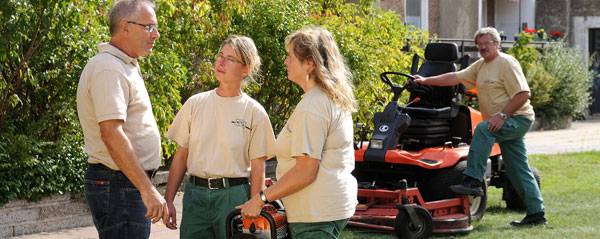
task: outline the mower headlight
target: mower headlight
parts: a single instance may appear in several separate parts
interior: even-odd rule
[[[381,139],[371,139],[369,145],[370,148],[375,149],[383,149],[383,140]]]

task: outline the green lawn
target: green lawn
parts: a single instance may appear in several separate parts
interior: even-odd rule
[[[514,228],[507,224],[513,220],[521,220],[525,213],[505,209],[505,203],[501,200],[502,190],[492,187],[488,188],[488,205],[486,213],[482,220],[473,223],[474,230],[468,234],[462,235],[435,235],[431,238],[541,238],[545,239],[558,238],[600,238],[600,151],[580,153],[552,155],[534,155],[529,158],[531,165],[537,167],[540,173],[542,194],[546,211],[546,216],[549,222],[547,227]],[[358,232],[348,228],[342,233],[341,238],[358,238],[362,239],[373,238],[396,238],[394,234],[388,233]]]

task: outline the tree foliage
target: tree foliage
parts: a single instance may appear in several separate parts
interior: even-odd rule
[[[427,43],[428,33],[405,25],[395,14],[371,7],[372,0],[363,0],[356,4],[348,4],[340,0],[245,0],[180,1],[176,0],[157,0],[156,4],[160,35],[152,54],[139,60],[161,135],[165,133],[178,110],[188,97],[196,93],[216,88],[218,83],[214,77],[213,64],[221,42],[231,34],[247,35],[255,41],[263,63],[260,78],[244,87],[244,91],[263,105],[269,114],[275,131],[279,132],[303,94],[302,89],[289,81],[283,62],[286,56],[284,41],[287,35],[306,26],[321,25],[332,32],[354,76],[355,93],[361,110],[354,115],[357,121],[369,124],[374,111],[381,109],[378,103],[385,103],[391,98],[390,89],[379,81],[378,73],[390,70],[408,72],[411,56],[415,53],[422,54],[422,46]],[[76,113],[76,89],[80,74],[88,60],[97,53],[97,44],[109,41],[107,14],[115,1],[111,0],[90,1],[74,0],[6,0],[0,7],[0,184],[1,204],[14,198],[36,199],[59,192],[68,191],[79,192],[82,188],[82,180],[87,157],[83,151],[83,137]],[[163,138],[163,159],[171,158],[176,149],[175,143]]]
[[[32,1],[18,0],[8,0],[0,5],[0,101],[0,205],[13,198],[39,199],[43,196],[68,190],[76,192],[82,190],[82,181],[85,164],[81,131],[77,120],[75,102],[76,88],[80,73],[85,63],[94,53],[95,46],[104,27],[102,18],[94,17],[104,15],[102,2],[93,1],[65,0]]]
[[[290,0],[266,1],[262,0],[248,1],[216,1],[193,3],[207,15],[191,19],[196,27],[186,30],[185,37],[195,41],[177,41],[181,48],[187,51],[187,58],[179,57],[183,61],[190,61],[187,80],[181,90],[182,102],[195,93],[215,88],[218,84],[213,76],[212,65],[221,41],[231,34],[246,35],[255,41],[263,62],[261,69],[262,75],[255,82],[245,86],[244,91],[264,105],[269,115],[276,132],[281,129],[303,93],[301,89],[287,79],[286,70],[283,62],[286,56],[284,41],[287,35],[306,26],[313,25],[323,26],[332,32],[354,76],[355,93],[361,110],[354,117],[360,122],[369,123],[374,111],[379,110],[379,102],[386,103],[390,97],[389,90],[379,79],[378,74],[388,70],[408,72],[411,56],[415,53],[423,53],[421,46],[427,43],[428,33],[414,28],[405,26],[397,15],[368,6],[371,1],[363,1],[358,4],[343,4],[343,1],[312,1]],[[190,3],[174,1],[169,3],[184,14]],[[161,28],[162,35],[173,38],[172,30]],[[190,24],[177,24],[185,26]]]

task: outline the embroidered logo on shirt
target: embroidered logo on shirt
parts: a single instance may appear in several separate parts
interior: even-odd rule
[[[250,127],[246,126],[246,122],[242,119],[237,119],[234,121],[232,121],[233,124],[240,127],[245,128],[251,131],[252,129]]]

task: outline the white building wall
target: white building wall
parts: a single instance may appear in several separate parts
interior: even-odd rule
[[[589,28],[600,28],[600,16],[588,16],[584,17],[582,16],[578,16],[573,18],[573,33],[572,40],[575,46],[582,49],[586,56],[585,62],[587,62],[589,55]]]
[[[507,36],[507,40],[514,40],[514,34],[518,33],[521,29],[522,23],[527,23],[527,28],[535,28],[535,0],[495,0],[495,24],[498,31],[504,31],[504,35]],[[521,13],[519,17],[519,7],[521,9]]]

